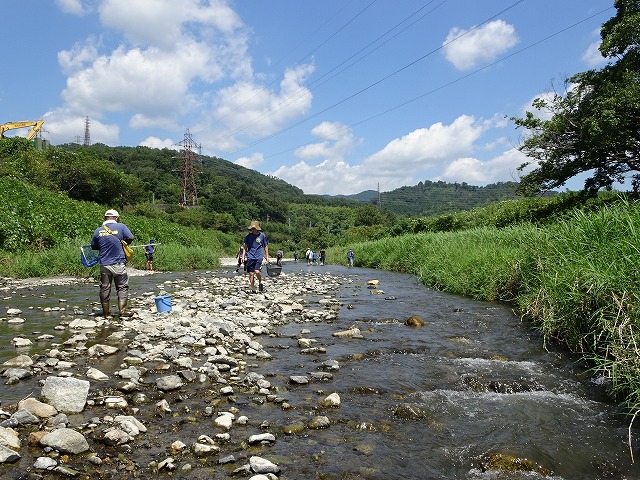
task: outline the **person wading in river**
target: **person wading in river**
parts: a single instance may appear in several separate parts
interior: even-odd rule
[[[126,267],[127,262],[121,240],[129,244],[133,241],[134,236],[125,224],[119,222],[119,214],[116,210],[110,209],[105,212],[103,225],[94,231],[91,242],[91,249],[99,251],[100,275],[100,288],[99,295],[104,317],[111,317],[110,306],[111,283],[114,282],[118,298],[120,317],[129,317],[134,314],[126,310],[128,301],[128,275]]]
[[[259,291],[263,292],[263,287],[261,271],[261,265],[264,258],[269,263],[268,242],[266,236],[261,230],[260,225],[258,221],[252,221],[248,229],[251,231],[244,237],[243,252],[243,259],[246,270],[249,274],[250,287],[252,292],[256,293],[254,276],[257,277],[259,284]]]

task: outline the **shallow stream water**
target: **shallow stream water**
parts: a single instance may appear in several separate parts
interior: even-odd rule
[[[279,328],[277,335],[258,339],[274,358],[267,361],[252,361],[252,370],[264,374],[294,408],[286,411],[238,395],[235,406],[251,419],[254,429],[271,431],[278,437],[276,444],[251,453],[273,459],[283,468],[281,479],[520,479],[541,478],[568,479],[640,479],[640,466],[630,463],[627,423],[576,359],[559,351],[543,349],[541,338],[505,305],[479,302],[430,290],[412,276],[368,269],[292,264],[284,266],[287,273],[344,275],[347,280],[334,295],[341,305],[336,322],[289,323]],[[16,288],[0,293],[0,317],[5,319],[6,308],[22,308],[25,324],[10,325],[0,320],[0,362],[19,354],[11,345],[11,339],[19,334],[33,339],[42,334],[54,334],[54,342],[62,342],[69,333],[54,328],[75,309],[88,313],[97,300],[97,286],[93,282]],[[173,417],[159,419],[127,455],[142,466],[167,456],[167,441],[206,433],[203,423],[182,421],[178,431]],[[327,413],[333,424],[327,429],[287,435],[277,426],[310,419],[319,398],[338,391],[342,406]],[[483,470],[481,456],[498,453],[524,458],[545,469],[547,474]],[[158,274],[130,278],[132,297],[163,293],[168,281],[196,279],[199,274]],[[317,371],[327,359],[338,360],[340,368],[330,381],[297,386],[287,383],[288,376]],[[229,478],[234,467],[204,461],[188,474],[172,473],[171,478]],[[35,378],[2,388],[2,405],[8,405],[27,395],[40,392]],[[202,386],[195,386],[180,398],[185,412],[197,413],[209,401]],[[327,353],[301,354],[297,342],[298,337],[314,338]],[[357,325],[364,339],[336,338],[331,334]],[[99,368],[109,375],[120,367],[118,359],[107,359]],[[410,328],[402,322],[414,314],[426,322],[423,328]],[[406,403],[421,410],[418,417],[397,414]],[[287,276],[267,280],[267,289],[277,289]],[[373,294],[366,281],[380,279],[379,294]],[[51,346],[47,341],[25,352],[32,355]],[[231,270],[219,270],[215,275],[237,275]],[[318,302],[310,291],[306,301]],[[18,466],[7,470],[16,478]],[[43,312],[47,307],[65,309]]]

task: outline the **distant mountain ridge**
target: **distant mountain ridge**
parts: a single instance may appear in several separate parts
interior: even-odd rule
[[[267,218],[282,222],[288,221],[287,211],[290,204],[357,207],[358,203],[377,204],[379,198],[383,208],[398,215],[411,216],[435,216],[456,211],[467,210],[516,197],[517,182],[500,182],[482,187],[460,183],[434,182],[427,180],[414,186],[406,186],[387,192],[368,190],[353,195],[318,195],[306,194],[299,188],[273,176],[265,175],[217,157],[200,156],[197,178],[199,203],[220,214],[228,214],[235,218]],[[154,194],[155,203],[175,203],[180,182],[179,161],[174,150],[140,147],[110,147],[100,144],[95,144],[90,147],[84,147],[99,157],[110,160],[127,173],[139,178],[145,190]],[[84,148],[76,145],[67,145],[69,149]]]
[[[461,210],[467,210],[510,199],[518,198],[515,192],[519,184],[515,182],[500,182],[483,186],[475,186],[464,183],[449,183],[441,181],[435,182],[427,180],[414,186],[404,186],[394,190],[380,193],[380,200],[381,206],[397,214],[409,216],[434,216]],[[374,190],[367,190],[357,194],[326,196],[330,198],[340,198],[368,203],[378,204],[378,192]]]

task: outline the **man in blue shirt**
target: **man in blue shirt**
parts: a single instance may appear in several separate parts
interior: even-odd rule
[[[266,236],[262,232],[258,221],[252,221],[248,229],[251,231],[245,236],[243,244],[243,259],[246,270],[249,274],[251,292],[256,293],[254,280],[254,276],[258,278],[259,286],[259,291],[263,292],[263,287],[261,271],[261,264],[264,257],[269,263],[268,242]]]
[[[155,250],[155,241],[154,239],[150,239],[148,244],[144,247],[144,249],[146,260],[146,270],[151,271],[153,271],[153,262]]]
[[[105,212],[103,225],[94,231],[91,242],[91,249],[99,251],[100,275],[100,290],[99,295],[105,317],[111,317],[110,306],[111,283],[114,282],[117,293],[120,317],[129,317],[134,315],[126,310],[128,299],[128,275],[126,267],[127,262],[121,240],[129,244],[134,240],[133,235],[127,226],[119,221],[119,214],[116,210],[110,209]]]

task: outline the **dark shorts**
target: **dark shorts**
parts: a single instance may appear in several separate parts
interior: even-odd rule
[[[147,260],[149,261],[153,261],[153,254],[147,254],[145,255]]]
[[[259,259],[251,259],[247,258],[245,262],[245,267],[247,272],[249,272],[260,271],[261,267],[262,259],[258,260]]]

